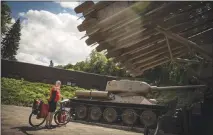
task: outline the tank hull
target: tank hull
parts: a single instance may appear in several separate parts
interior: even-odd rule
[[[122,103],[118,103],[109,101],[99,100],[79,99],[70,99],[70,107],[71,107],[73,111],[71,112],[76,115],[75,119],[90,123],[91,122],[93,122],[103,124],[118,125],[123,126],[134,127],[143,128],[146,126],[145,125],[141,120],[141,114],[145,111],[150,111],[156,114],[156,119],[163,114],[165,114],[168,110],[168,108],[164,106],[158,105],[146,105],[142,104]],[[135,111],[137,115],[134,124],[127,124],[123,119],[123,115],[126,110],[133,110]],[[104,113],[107,108],[112,108],[116,111],[117,115],[116,119],[112,122],[107,121],[104,116]],[[95,120],[91,118],[91,109],[95,107],[96,108],[100,108],[101,114],[98,118],[100,118]],[[77,111],[79,106],[84,106],[86,109],[85,117],[84,117],[78,118],[80,117],[76,116],[78,112]],[[178,127],[174,127],[178,129],[173,130],[177,132],[174,133],[181,133],[181,129]],[[154,129],[156,128],[156,124],[158,123],[155,123],[150,126],[149,127],[149,128]]]

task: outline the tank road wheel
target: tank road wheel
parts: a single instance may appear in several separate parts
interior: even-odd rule
[[[106,121],[112,123],[110,122],[114,122],[117,118],[117,113],[115,109],[113,108],[106,108],[103,113],[103,116]]]
[[[90,113],[90,119],[96,121],[100,120],[102,113],[101,109],[98,107],[91,107],[90,110],[91,110]]]
[[[143,111],[140,117],[141,124],[142,123],[144,124],[148,127],[154,125],[157,121],[157,117],[155,113],[149,110],[145,110],[147,111]]]
[[[87,110],[86,106],[81,105],[77,107],[76,108],[76,112],[77,118],[82,119],[84,119],[87,115]]]
[[[136,122],[137,118],[137,114],[135,110],[131,109],[126,109],[122,114],[122,120],[125,124],[132,125]]]

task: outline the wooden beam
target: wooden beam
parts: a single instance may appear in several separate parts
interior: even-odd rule
[[[188,40],[178,35],[164,29],[159,27],[156,27],[155,29],[160,32],[164,34],[169,38],[174,40],[186,46],[188,46],[188,45],[193,49],[202,54],[207,60],[212,61],[212,56],[206,51],[195,43]]]
[[[127,60],[132,61],[137,61],[138,59],[142,59],[140,58],[151,53],[156,53],[154,52],[162,51],[166,49],[166,47],[167,46],[163,45],[159,47],[156,46],[156,48],[150,51],[148,50],[150,49],[146,49],[139,52],[142,54],[136,53],[140,55],[135,56],[137,55],[133,55]]]
[[[114,34],[109,37],[105,38],[104,40],[100,42],[100,45],[104,43],[109,43],[113,44],[113,48],[110,50],[109,51],[111,52],[119,50],[125,47],[126,47],[139,44],[139,43],[144,41],[145,42],[146,40],[148,35],[145,34],[152,34],[152,32],[156,31],[152,29],[147,31],[143,29],[144,30],[135,31],[133,32],[132,30],[130,31],[125,32],[125,31],[122,32],[114,35]],[[122,38],[126,38],[126,36],[133,34],[134,34],[134,32],[138,33],[137,34],[141,33],[139,36],[135,37],[129,37],[133,39],[130,40],[129,38],[126,42],[122,41],[124,39]],[[105,48],[104,47],[100,48],[100,49],[104,50]],[[145,38],[140,38],[143,37]],[[122,42],[121,44],[121,40]],[[132,42],[133,41],[135,42]]]
[[[75,12],[77,13],[81,13],[86,10],[87,10],[93,6],[94,6],[94,2],[92,1],[85,1],[85,2],[75,8],[74,9]]]
[[[150,3],[151,2],[145,1],[143,2],[137,2],[134,4],[130,6],[119,12],[118,13],[111,16],[105,19],[98,24],[97,23],[97,27],[103,28],[108,27],[108,26],[121,20],[126,17],[131,17],[135,15],[135,17],[137,13],[135,9],[140,8],[140,9],[139,13],[140,12],[146,11],[145,10]]]
[[[151,60],[147,62],[143,62],[138,64],[139,65],[135,67],[138,69],[139,67],[139,69],[146,66],[159,61],[164,60],[169,58],[170,57],[165,58],[167,57],[162,57],[160,58]],[[182,50],[180,51],[172,53],[174,54],[174,58],[178,56],[178,58],[181,53],[181,55],[184,54],[184,56],[187,51],[184,51]]]
[[[152,53],[154,54],[149,54],[148,56],[144,56],[144,57],[140,59],[142,60],[136,61],[135,61],[131,64],[136,65],[139,63],[145,62],[151,59],[158,58],[162,57],[170,53],[169,52],[167,49],[163,51],[158,53],[156,52]],[[173,52],[178,51],[185,51],[186,49],[185,50],[183,46],[179,46],[172,49]]]
[[[142,71],[146,71],[147,70],[155,67],[169,62],[170,61],[172,60],[167,60],[165,61],[164,59],[164,61],[156,63],[157,64],[153,64],[149,66],[143,67]],[[180,55],[175,55],[176,58],[181,57],[187,55],[185,54],[178,54]]]
[[[83,21],[82,24],[81,24],[78,26],[77,27],[80,32],[85,31],[89,25],[89,27],[96,25],[94,24],[96,24],[98,20],[94,18],[90,19],[86,20],[88,21]]]
[[[105,49],[103,45],[102,47],[98,48],[100,52],[101,51]],[[96,40],[92,39],[94,40],[91,40],[90,44],[93,44]],[[93,36],[97,38],[97,40],[98,42],[98,39],[102,39],[98,37],[100,36]],[[105,33],[104,36],[104,38],[108,35]],[[122,32],[125,33],[127,32]],[[110,35],[112,35],[111,33]],[[107,37],[106,39],[108,39]]]
[[[169,8],[173,5],[179,5],[183,4],[184,3],[168,2],[168,3],[164,3],[160,5],[158,5],[155,9],[151,9],[153,10],[147,13],[143,14],[142,13],[144,12],[138,12],[139,13],[140,13],[139,15],[136,11],[135,14],[137,14],[137,16],[133,16],[135,17],[131,19],[127,19],[131,21],[125,21],[125,23],[121,25],[120,25],[114,29],[110,30],[111,32],[116,31],[119,29],[121,29],[126,26],[130,25],[131,23],[135,23],[137,21],[141,21],[141,24],[144,26],[149,25],[151,19],[152,21],[154,17],[155,18],[160,18],[155,21],[159,20],[158,21],[162,18],[157,17],[160,16],[165,13],[167,13],[168,8],[169,9],[172,10]],[[143,7],[139,5],[145,5],[142,3],[137,3],[139,4],[135,6],[141,7]],[[175,10],[176,10],[177,7],[177,6],[176,7],[176,8],[171,8]]]
[[[173,61],[172,49],[170,47],[169,40],[166,35],[166,40],[169,52],[171,60]]]
[[[145,72],[147,70],[151,69],[160,65],[162,65],[169,62],[171,60],[167,59],[169,60],[163,60],[160,62],[158,61],[157,63],[143,68],[139,73],[134,76],[137,76],[142,75],[144,71]],[[185,55],[186,54],[180,54],[179,57],[181,57]]]
[[[149,63],[144,64],[143,66],[137,67],[131,64],[132,63],[120,64],[122,65],[128,70],[129,70],[136,76],[143,74],[143,72],[154,67],[164,64],[170,61],[170,59],[169,58],[163,57],[163,58],[153,61],[152,61]],[[174,59],[175,58],[181,57],[186,55],[186,53],[179,51],[180,52],[176,52],[174,55]],[[187,52],[186,50],[185,52]],[[134,70],[134,74],[133,72]]]
[[[132,25],[135,26],[139,21],[141,25],[142,14],[143,15],[145,15],[147,11],[150,13],[146,15],[150,18],[152,18],[151,15],[153,16],[157,16],[153,13],[157,12],[158,9],[164,8],[166,8],[165,7],[164,3],[162,7],[162,2],[158,4],[159,5],[155,4],[156,6],[153,10],[153,12],[149,12],[147,8],[144,8],[148,5],[149,5],[149,2],[137,2],[131,6],[127,7],[126,9],[121,11],[122,12],[115,13],[114,15],[107,18],[102,21],[93,28],[100,28],[103,30],[100,32],[105,32],[110,33],[111,36],[115,31],[119,31],[124,28],[121,27],[123,27]],[[108,23],[107,22],[111,24],[108,26],[105,24],[104,25],[100,23]],[[140,9],[138,10],[133,10],[138,8]],[[100,27],[100,25],[104,26],[105,27]],[[126,17],[121,17],[121,15],[124,16]],[[119,17],[121,18],[123,19],[119,19]],[[115,20],[116,18],[116,21],[112,21]],[[147,7],[149,8],[149,6]],[[157,9],[155,9],[156,7]],[[144,22],[143,23],[144,25]],[[147,23],[146,24],[147,26]]]
[[[177,29],[175,28],[180,26],[178,25],[176,25],[176,27],[171,26],[173,27],[170,27],[173,29]],[[123,47],[124,46],[119,46],[121,45],[118,46],[119,48],[113,50],[116,50]],[[127,46],[131,46],[129,45],[124,45]],[[189,20],[190,22],[192,21],[190,20]],[[180,23],[183,24],[185,23]],[[181,14],[182,14],[182,13],[181,12]],[[173,16],[173,18],[174,18],[174,17]]]
[[[121,48],[126,48],[139,43],[149,38],[151,36],[146,34],[148,34],[146,30],[146,28],[145,30],[144,28],[140,30],[132,33],[131,34],[126,36],[119,39],[118,40],[116,44],[115,43],[115,48],[109,51],[115,51],[120,49]],[[153,30],[150,32],[149,30],[150,35],[151,33],[151,32],[155,31]]]
[[[97,11],[98,11],[109,5],[115,1],[99,1],[99,2],[93,5],[89,8],[81,10],[82,12],[79,13],[83,13],[83,16],[79,17],[82,18],[83,17],[88,18],[89,15],[89,18],[91,14],[95,13],[96,15]],[[80,6],[76,7],[77,8]]]
[[[185,5],[185,4],[189,4],[189,2],[180,2],[182,3],[178,2],[177,3],[175,2],[171,2],[166,4],[159,3],[163,5],[159,5],[159,4],[154,8],[157,8],[143,15],[139,15],[135,17],[138,17],[134,19],[134,16],[132,19],[131,17],[126,19],[126,20],[122,18],[122,20],[124,20],[122,24],[116,22],[116,25],[112,24],[115,26],[112,27],[110,24],[110,26],[106,28],[105,26],[103,30],[102,28],[102,32],[107,32],[105,31],[112,33],[110,34],[111,36],[114,31],[119,31],[119,29],[124,29],[124,27],[132,25],[133,22],[134,25],[132,26],[134,26],[139,23],[134,23],[138,21],[143,25],[141,26],[147,26],[145,25],[149,24],[150,19],[153,20],[151,19],[158,17],[156,16],[161,16],[158,14],[166,13],[166,11],[162,10],[164,11],[160,10],[161,8],[162,9],[170,7],[171,5],[175,5],[175,8],[170,9],[171,11],[174,10],[175,12],[176,8],[178,9],[177,5],[178,6]],[[192,8],[187,5],[183,7],[180,8],[186,9],[187,10],[188,8]],[[190,2],[191,7],[192,6],[200,4],[198,3],[194,3]],[[153,14],[156,12],[158,13],[157,14]],[[159,10],[161,11],[159,12],[157,12]],[[158,22],[160,21],[154,20]],[[143,22],[140,21],[143,20]],[[121,22],[123,21],[118,21]],[[166,10],[168,10],[167,8]],[[144,18],[145,17],[147,18]],[[124,24],[126,25],[123,25]]]
[[[121,56],[127,55],[131,53],[134,53],[140,49],[138,48],[142,48],[144,47],[140,47],[142,43],[140,45],[140,43],[132,45],[132,43],[129,43],[133,46],[128,45],[126,46],[131,46],[127,48],[126,47],[124,52]],[[152,40],[156,39],[161,40],[157,38],[159,37],[155,37],[155,36],[147,40],[143,41],[144,42],[148,41],[147,42],[150,40],[151,43],[150,44],[153,42],[156,42]],[[121,47],[113,49],[113,51],[118,50],[118,49],[123,47],[122,45]],[[189,32],[186,32],[182,33],[182,35],[184,35],[188,33]],[[163,40],[165,40],[164,38]],[[170,42],[172,42],[171,40]],[[153,38],[155,39],[152,39]]]
[[[164,45],[165,39],[161,39],[163,40],[160,40],[156,42],[151,42],[146,45],[144,45],[135,49],[131,50],[127,51],[129,52],[125,52],[120,56],[123,57],[130,57],[134,58],[135,57],[139,55],[137,54],[142,55],[140,54],[145,53],[155,49],[159,47],[157,46],[164,46],[165,44]],[[143,51],[146,50],[146,52]],[[142,51],[144,52],[141,52]]]
[[[108,51],[106,55],[107,58],[110,58],[118,56],[122,54],[123,52],[122,53],[123,50],[122,49],[117,51],[111,52]]]
[[[130,63],[126,63],[120,64],[125,68],[135,75],[136,76],[143,74],[143,72],[154,67],[164,64],[170,61],[170,59],[165,57],[162,58],[154,61],[153,61],[150,63],[145,64],[142,66],[140,68],[135,66]],[[175,53],[174,54],[174,58],[176,58],[181,57],[186,55],[186,53],[180,51]],[[186,50],[185,52],[187,52]]]
[[[156,44],[146,45],[148,46],[143,46],[139,48],[138,47],[138,51],[130,55],[131,54],[124,56],[120,55],[122,56],[118,57],[120,60],[121,61],[127,61],[125,60],[129,61],[127,60],[132,61],[138,61],[139,59],[143,59],[143,56],[147,55],[151,53],[158,53],[162,51],[167,50],[167,46],[166,45],[165,40],[166,39],[162,40],[162,42]],[[173,41],[171,41],[171,46],[172,48],[178,46],[183,46],[176,43]]]
[[[146,54],[146,50],[141,51],[141,53],[142,53],[144,54],[139,57],[132,60],[133,64],[134,63],[140,60],[141,59],[145,59],[146,57],[150,57],[154,55],[158,55],[158,54],[166,51],[167,53],[168,51],[169,50],[165,47],[166,45],[161,46],[163,47],[155,47],[157,48],[153,51],[147,51],[147,52]],[[176,46],[172,46],[172,49],[173,51],[180,48],[184,49],[184,47],[180,45],[176,44],[174,45]]]
[[[111,41],[112,37],[114,39],[120,40],[121,37],[125,37],[132,34],[133,33],[137,31],[138,31],[139,28],[144,29],[140,24],[141,23],[135,24],[127,25],[129,26],[122,28],[124,29],[118,29],[117,31],[111,32],[107,31],[103,31],[102,27],[100,33],[103,33],[104,35],[104,39],[101,39],[97,37],[92,35],[92,37],[91,38],[96,41],[99,41],[101,44],[107,42]],[[117,23],[121,23],[121,24],[123,23],[119,22]],[[98,28],[100,27],[96,27],[96,29]],[[95,34],[94,32],[93,34]],[[126,30],[127,29],[129,30]]]
[[[189,63],[194,63],[197,64],[201,62],[196,60],[192,60],[186,59],[177,58],[174,60],[178,62]]]
[[[140,39],[132,43],[129,43],[132,45],[130,48],[122,48],[118,50],[116,49],[112,51],[111,51],[112,49],[108,51],[108,55],[109,57],[113,57],[116,56],[117,53],[117,56],[121,55],[121,56],[131,53],[129,52],[133,53],[133,52],[138,50],[139,49],[143,49],[141,48],[145,49],[143,48],[149,48],[147,47],[157,42],[163,42],[161,41],[166,39],[159,39],[159,37],[153,37],[155,38],[149,38],[143,39],[145,38],[141,39]],[[140,46],[139,48],[136,48],[132,50],[133,49],[130,49],[132,46]],[[161,35],[160,37],[162,38],[165,36]],[[126,51],[127,49],[129,50],[127,51]],[[124,51],[126,52],[121,52]]]

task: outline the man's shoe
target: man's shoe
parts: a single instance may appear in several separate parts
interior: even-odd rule
[[[50,126],[49,125],[45,125],[46,130],[47,129],[50,129]]]

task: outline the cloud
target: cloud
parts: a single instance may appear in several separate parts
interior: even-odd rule
[[[62,7],[67,8],[73,9],[79,5],[79,2],[59,2],[59,3]]]
[[[54,65],[62,64],[62,65],[70,63],[76,64],[75,63],[86,59],[90,53],[93,48],[87,46],[84,40],[79,39],[86,33],[78,32],[77,27],[81,22],[83,20],[77,20],[77,17],[73,15],[68,13],[64,13],[54,14],[50,12],[41,10],[41,11],[34,10],[30,10],[25,13],[19,13],[24,19],[21,24],[22,25],[20,45],[16,58],[20,61],[36,64],[49,66],[50,59],[54,61]]]
[[[20,12],[19,15],[20,16],[24,16],[26,14],[24,12]]]

